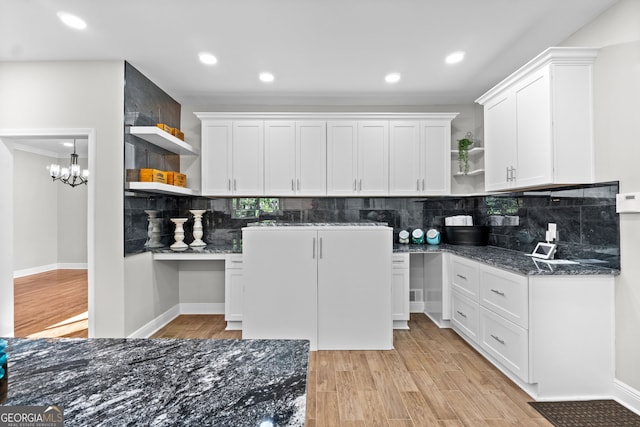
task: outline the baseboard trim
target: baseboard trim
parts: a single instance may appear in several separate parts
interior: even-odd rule
[[[177,304],[159,316],[153,319],[149,322],[131,334],[126,337],[128,338],[148,338],[163,327],[180,315],[180,304]]]
[[[619,380],[614,379],[613,386],[613,396],[616,401],[639,415],[640,415],[640,390],[635,389]]]
[[[27,276],[46,272],[61,269],[88,269],[88,263],[54,263],[25,269],[17,270],[13,271],[13,278],[19,278]]]
[[[225,304],[223,303],[180,303],[180,314],[192,315],[195,314],[224,314]]]

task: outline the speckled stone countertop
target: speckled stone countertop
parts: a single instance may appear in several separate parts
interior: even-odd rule
[[[471,246],[444,244],[434,245],[394,244],[393,249],[394,253],[438,253],[447,252],[484,263],[502,269],[525,275],[619,275],[619,270],[600,266],[592,260],[576,260],[579,264],[552,264],[538,259],[534,259],[521,252],[490,246]]]
[[[194,248],[190,247],[183,251],[174,251],[169,248],[171,247],[165,247],[147,250],[154,253],[177,254],[181,253],[188,254],[195,254],[199,253],[208,254],[242,254],[242,244],[241,240],[231,242],[226,241],[224,242],[210,243],[203,247],[196,247]]]
[[[32,340],[9,338],[7,351],[9,355],[9,384],[7,406],[57,405],[63,407],[65,426],[86,426],[140,425],[257,426],[263,421],[270,421],[277,426],[303,426],[305,421],[307,372],[310,343],[303,340],[195,340],[173,339],[78,339]]]
[[[341,223],[337,222],[307,223],[286,222],[274,221],[262,221],[246,224],[250,227],[388,227],[388,224],[383,222],[361,222]]]

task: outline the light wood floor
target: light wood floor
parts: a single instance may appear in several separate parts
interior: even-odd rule
[[[55,270],[47,272],[14,279],[14,331],[16,337],[44,338],[55,337],[77,337],[84,338],[88,336],[87,323],[88,297],[87,270]]]
[[[533,400],[490,364],[451,330],[440,329],[422,314],[412,314],[409,331],[394,331],[394,351],[311,351],[307,389],[307,427],[324,426],[441,426],[445,427],[462,426],[552,426],[526,402]],[[225,331],[223,316],[191,316],[180,316],[156,333],[153,337],[198,338],[241,338],[241,331]]]

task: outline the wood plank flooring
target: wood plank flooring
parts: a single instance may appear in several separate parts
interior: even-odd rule
[[[88,334],[87,326],[88,316],[88,297],[87,270],[70,270],[60,269],[14,279],[14,331],[16,337],[42,338],[57,337],[75,337],[86,338]]]
[[[325,426],[412,426],[416,427],[431,426],[453,427],[458,426],[552,426],[526,402],[533,400],[489,363],[450,329],[440,329],[422,314],[411,314],[410,329],[394,331],[394,351],[311,351],[307,389],[307,427]],[[222,316],[180,316],[156,333],[153,337],[192,338],[241,338],[241,331],[224,331],[225,324]]]

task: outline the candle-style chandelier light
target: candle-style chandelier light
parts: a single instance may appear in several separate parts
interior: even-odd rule
[[[89,172],[87,169],[82,170],[78,162],[78,156],[76,153],[76,141],[74,138],[73,147],[73,152],[70,158],[69,167],[62,167],[58,164],[51,164],[49,167],[49,171],[50,175],[54,181],[58,180],[72,187],[75,187],[82,184],[87,184]]]

